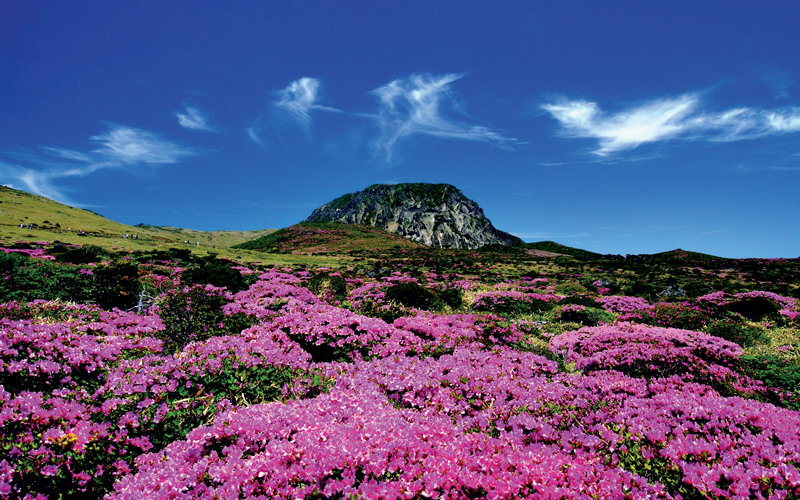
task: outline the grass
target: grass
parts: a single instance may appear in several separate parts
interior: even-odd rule
[[[540,241],[542,242],[528,243],[524,244],[524,248],[535,250],[540,250],[580,258],[599,258],[604,255],[597,253],[564,245],[550,241]]]
[[[203,231],[163,226],[132,226],[109,220],[94,212],[65,205],[43,197],[6,187],[0,185],[0,245],[9,245],[17,241],[46,242],[60,241],[66,244],[93,245],[116,251],[138,251],[165,250],[169,248],[187,248],[200,257],[213,254],[226,258],[243,262],[260,262],[280,266],[340,266],[352,259],[346,257],[305,255],[284,255],[268,254],[255,250],[229,248],[273,233],[276,229],[267,229],[251,231]],[[138,235],[138,239],[122,238],[123,234]],[[78,236],[78,229],[85,231],[86,236]],[[34,224],[34,229],[27,229],[28,224]],[[20,223],[27,227],[20,228]]]

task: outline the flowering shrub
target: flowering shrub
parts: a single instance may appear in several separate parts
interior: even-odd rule
[[[474,315],[470,314],[436,315],[426,312],[419,312],[416,316],[404,317],[399,318],[393,323],[395,327],[412,332],[417,337],[422,340],[415,348],[417,353],[422,356],[440,356],[447,353],[452,353],[457,346],[471,346],[479,348],[492,347],[497,344],[505,345],[516,344],[522,340],[523,334],[519,329],[517,324],[506,321],[496,315]]]
[[[654,308],[648,301],[640,297],[622,296],[607,296],[596,299],[596,302],[602,305],[602,307],[608,311],[619,313],[631,313],[631,312],[647,310]]]
[[[800,364],[796,361],[787,360],[777,356],[763,355],[761,356],[743,356],[739,359],[746,368],[746,373],[753,378],[762,381],[767,387],[775,403],[794,410],[800,410]]]
[[[412,334],[394,327],[379,319],[356,314],[346,310],[323,304],[313,304],[304,306],[288,307],[279,315],[264,324],[267,328],[284,331],[292,340],[298,341],[316,362],[343,361],[351,361],[357,359],[368,359],[399,354],[403,355],[420,344],[419,339]]]
[[[418,413],[394,409],[372,398],[348,391],[338,390],[316,400],[285,405],[260,405],[220,417],[213,426],[199,429],[160,453],[151,455],[141,462],[139,474],[121,480],[110,499],[140,498],[143,494],[155,498],[239,497],[300,498],[361,497],[374,498],[448,497],[532,498],[558,490],[566,498],[583,498],[584,493],[606,498],[624,496],[661,496],[659,488],[649,485],[642,478],[584,456],[572,457],[561,455],[546,447],[518,447],[510,436],[494,438],[483,434],[465,433],[444,417],[423,417]]]
[[[618,317],[618,321],[631,321],[656,326],[695,330],[699,330],[713,321],[714,311],[692,302],[685,301],[680,303],[661,302],[640,310],[624,313]]]
[[[699,381],[713,387],[720,392],[731,394],[751,394],[763,391],[761,385],[733,370],[742,351],[738,345],[700,332],[668,328],[651,327],[637,324],[623,323],[612,326],[587,327],[560,335],[550,340],[550,350],[565,357],[568,362],[576,362],[576,368],[584,371],[605,370],[619,371],[633,377],[666,378],[677,375],[687,380]]]
[[[522,314],[538,312],[548,310],[556,303],[563,299],[563,296],[557,295],[550,293],[525,293],[513,290],[495,291],[479,293],[472,304],[472,308],[478,311],[486,311],[501,314],[505,313]]]
[[[164,320],[165,327],[160,336],[166,341],[165,349],[169,352],[174,352],[181,349],[191,341],[203,341],[213,336],[224,335],[229,331],[223,322],[226,318],[223,312],[223,306],[232,300],[233,296],[224,289],[210,285],[195,285],[166,293],[158,305],[156,310]]]
[[[290,386],[309,375],[309,355],[279,331],[254,327],[234,336],[215,337],[190,346],[173,356],[161,354],[161,341],[152,337],[165,327],[159,317],[65,305],[67,322],[43,323],[32,320],[0,320],[0,343],[3,362],[0,372],[0,445],[3,449],[0,497],[23,497],[27,494],[101,496],[117,478],[135,469],[135,458],[147,451],[160,449],[199,425],[209,422],[221,410],[308,393],[292,391]],[[30,309],[42,308],[43,304],[29,304]],[[46,304],[52,309],[58,304]]]

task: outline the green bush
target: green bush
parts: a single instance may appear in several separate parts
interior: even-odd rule
[[[43,259],[32,258],[15,253],[6,254],[0,251],[0,301],[16,301],[24,303],[39,299],[84,302],[94,301],[92,290],[93,286],[90,275],[81,274],[79,267],[61,264]]]
[[[323,274],[315,276],[310,280],[302,284],[304,286],[316,294],[321,295],[327,290],[331,292],[333,296],[339,299],[343,299],[347,294],[347,282],[340,276],[331,276]]]
[[[763,297],[750,297],[727,304],[723,307],[732,312],[737,313],[752,321],[760,321],[768,317],[777,315],[779,307],[771,301]]]
[[[761,381],[772,389],[772,395],[771,402],[794,410],[800,410],[800,361],[785,359],[777,356],[769,355],[749,356],[745,355],[740,357],[743,371],[752,378]]]
[[[55,254],[56,261],[77,264],[82,264],[99,262],[111,259],[110,253],[101,247],[92,245],[87,245],[79,248],[73,248],[67,249],[62,253]]]
[[[559,321],[567,323],[577,323],[583,326],[588,326],[592,327],[598,325],[602,322],[609,323],[613,322],[615,318],[614,315],[604,310],[595,308],[588,308],[579,311],[573,310],[565,310],[560,312],[557,317]]]
[[[551,301],[532,298],[534,294],[529,294],[529,298],[525,299],[520,299],[512,297],[480,297],[471,305],[475,311],[488,312],[501,315],[516,315],[539,314],[544,313],[552,309],[556,303]]]
[[[568,304],[581,305],[587,307],[597,307],[596,299],[588,296],[577,295],[575,296],[567,296],[559,302],[559,305],[570,305]]]
[[[138,303],[138,296],[142,286],[139,280],[138,266],[130,262],[121,261],[104,266],[97,266],[93,268],[91,279],[92,285],[92,294],[95,301],[101,308],[110,309],[115,307],[125,310],[133,308]]]
[[[415,283],[401,283],[388,288],[385,294],[385,300],[388,302],[394,302],[406,307],[408,307],[425,310],[431,310],[439,308],[440,304],[437,296],[429,290]]]
[[[439,293],[439,299],[447,305],[453,309],[458,309],[462,307],[464,293],[462,289],[456,288],[452,288],[450,289],[446,289]]]
[[[657,303],[653,309],[639,311],[636,318],[631,318],[638,322],[654,326],[676,328],[690,330],[700,330],[713,321],[712,312],[710,309],[696,306],[692,304],[680,303]]]
[[[117,307],[121,309],[130,309],[136,305],[141,285],[137,266],[133,262],[119,261],[86,269],[81,266],[29,257],[14,253],[7,254],[0,252],[0,302],[13,301],[24,303],[39,299],[51,301],[55,300],[85,303],[94,303],[105,309]],[[89,248],[87,256],[94,251]]]
[[[201,284],[166,294],[165,298],[159,304],[159,313],[165,325],[165,329],[158,336],[164,340],[164,352],[171,353],[178,351],[193,341],[203,341],[215,336],[227,335],[229,330],[225,323],[227,317],[223,314],[222,307],[229,302],[222,290],[207,290]]]
[[[750,347],[756,344],[770,344],[770,339],[761,329],[736,321],[732,318],[714,322],[707,326],[704,330],[708,334],[713,335],[738,344],[743,347]]]
[[[249,280],[237,270],[232,268],[236,263],[228,260],[212,258],[200,261],[193,267],[184,271],[181,276],[182,282],[187,285],[200,284],[209,284],[219,287],[224,287],[233,294],[248,288],[250,284]]]

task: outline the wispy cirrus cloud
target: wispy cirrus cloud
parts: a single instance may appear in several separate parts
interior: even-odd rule
[[[446,117],[442,113],[442,108],[446,105],[454,106],[451,87],[452,83],[462,78],[464,74],[448,74],[435,76],[428,74],[415,74],[402,79],[397,79],[372,91],[378,99],[379,107],[376,113],[365,116],[373,119],[380,130],[380,135],[373,143],[374,149],[389,162],[393,161],[393,151],[400,140],[415,135],[425,135],[447,139],[487,142],[500,147],[510,148],[520,142],[513,138],[504,136],[500,132],[484,126],[474,125]]]
[[[215,131],[208,123],[208,116],[197,108],[182,102],[185,111],[173,113],[177,117],[179,125],[190,130],[203,131]]]
[[[564,97],[542,105],[543,109],[552,115],[561,124],[561,135],[566,137],[593,138],[599,140],[599,146],[593,153],[602,156],[634,148],[642,144],[673,139],[702,139],[719,142],[752,139],[769,135],[800,131],[800,107],[786,107],[770,110],[747,108],[734,108],[720,112],[702,111],[700,95],[689,93],[677,97],[652,99],[644,103],[613,114],[604,113],[596,103],[582,100],[570,100]]]
[[[101,169],[120,169],[134,171],[144,168],[177,163],[198,153],[194,150],[163,138],[155,133],[135,128],[110,123],[108,129],[90,138],[95,145],[94,149],[85,152],[55,147],[43,146],[38,147],[42,154],[25,154],[23,164],[0,161],[0,182],[23,186],[30,192],[66,203],[75,205],[56,184],[56,180],[72,177],[83,177]]]
[[[303,127],[308,127],[311,122],[311,115],[312,111],[323,111],[328,112],[341,113],[341,110],[321,105],[316,103],[321,86],[321,82],[317,78],[304,77],[290,83],[287,87],[278,92],[279,99],[273,102],[277,109],[282,115],[295,121]]]
[[[196,154],[192,149],[167,140],[154,133],[134,128],[117,125],[111,125],[107,131],[91,137],[92,141],[98,143],[100,147],[92,152],[105,158],[116,166],[124,165],[155,165],[176,163],[189,156]]]
[[[255,125],[243,128],[246,132],[249,139],[257,145],[263,149],[267,149],[266,143],[261,139],[260,134],[261,131],[259,127]]]

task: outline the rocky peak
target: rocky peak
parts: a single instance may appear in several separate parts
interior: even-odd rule
[[[474,249],[485,245],[498,244],[508,246],[522,244],[522,240],[507,233],[497,230],[485,216],[481,208],[452,185],[444,184],[410,183],[406,184],[376,184],[358,192],[344,195],[314,210],[305,222],[333,222],[359,224],[377,227],[432,247]]]

